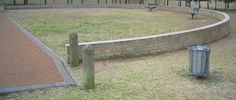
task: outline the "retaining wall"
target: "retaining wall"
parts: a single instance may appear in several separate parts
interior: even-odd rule
[[[7,6],[7,9],[10,10],[25,9],[35,9],[50,8],[130,8],[128,9],[135,8],[142,8],[146,7],[144,5],[136,4],[63,4],[65,5],[59,4],[61,5],[57,4],[59,5],[19,5]]]
[[[205,9],[201,9],[199,13],[201,15],[203,15],[210,16],[219,20],[220,21],[210,25],[209,25],[193,29],[182,31],[170,33],[165,34],[148,36],[135,38],[122,39],[106,41],[89,42],[83,43],[79,43],[78,46],[78,52],[80,52],[81,51],[83,46],[87,44],[90,44],[94,46],[95,50],[95,59],[104,59],[120,57],[130,57],[143,55],[152,54],[156,54],[165,52],[172,51],[185,48],[190,45],[195,44],[205,44],[216,41],[229,35],[230,33],[229,24],[230,18],[227,14],[217,11],[209,10]],[[189,8],[166,7],[158,7],[157,9],[161,10],[165,10],[179,12],[183,12],[187,13],[189,10]],[[66,54],[70,54],[68,50]],[[67,43],[66,48],[68,49],[68,45]]]
[[[125,4],[126,2],[126,0],[46,0],[47,1],[43,0],[28,0],[28,4],[26,5],[45,5],[45,4],[46,3],[46,5],[57,5],[70,4],[83,4],[81,3],[86,4]],[[14,0],[5,0],[6,4],[11,5],[22,5],[24,4],[24,0],[15,0],[15,2],[14,4]],[[127,3],[130,4],[139,4],[140,2],[140,0],[127,0]],[[148,0],[144,0],[144,2],[148,2]]]
[[[148,36],[143,37],[123,39],[104,41],[81,43],[78,44],[78,52],[80,52],[81,51],[83,46],[87,44],[91,44],[94,46],[95,50],[95,59],[104,59],[120,57],[130,57],[143,55],[150,54],[156,54],[185,48],[188,46],[192,44],[204,44],[212,42],[220,39],[230,34],[229,23],[230,17],[226,14],[222,12],[204,9],[200,9],[199,15],[204,15],[212,17],[218,19],[219,21],[213,24],[193,29],[182,31],[169,33],[165,34]],[[144,5],[135,4],[131,4],[127,5],[128,4],[103,5],[92,4],[88,5],[35,5],[13,6],[9,6],[6,8],[11,9],[26,9],[33,8],[31,9],[40,8],[130,8],[144,8]],[[159,7],[156,9],[161,10],[172,11],[177,12],[188,13],[190,8],[172,7]],[[69,55],[71,53],[67,50],[67,54]],[[68,45],[67,43],[66,47],[68,50]]]

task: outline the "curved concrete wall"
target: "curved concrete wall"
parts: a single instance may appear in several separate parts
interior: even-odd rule
[[[79,51],[81,51],[83,46],[87,44],[91,44],[94,46],[95,50],[95,59],[105,59],[119,57],[130,57],[143,55],[150,54],[156,54],[185,48],[188,46],[192,44],[204,44],[216,41],[230,34],[229,23],[230,18],[227,14],[217,11],[209,10],[205,9],[201,9],[199,14],[200,14],[213,17],[219,19],[219,22],[209,25],[193,29],[182,31],[170,33],[165,34],[148,36],[144,37],[132,38],[115,40],[105,41],[90,42],[84,43],[79,43]],[[160,7],[157,9],[172,11],[185,12],[185,13],[189,11],[189,8]]]
[[[226,14],[222,12],[204,9],[200,9],[200,10],[199,14],[209,16],[218,19],[219,21],[213,24],[193,29],[165,34],[148,36],[143,37],[123,39],[104,41],[81,43],[78,44],[78,51],[81,51],[83,46],[87,44],[91,44],[94,46],[95,50],[95,59],[105,59],[119,57],[124,57],[137,56],[149,54],[156,54],[185,48],[188,46],[192,44],[204,44],[212,42],[220,39],[230,34],[229,23],[230,17]],[[144,5],[139,5],[131,4],[127,5],[125,4],[122,4],[118,5],[37,5],[15,6],[8,6],[8,9],[12,9],[45,8],[87,8],[85,7],[92,8],[144,8]],[[178,12],[188,13],[190,8],[170,7],[159,7],[156,9],[160,10],[164,10]],[[67,51],[68,56],[70,54],[68,50]],[[68,43],[66,46],[67,50],[68,48]]]

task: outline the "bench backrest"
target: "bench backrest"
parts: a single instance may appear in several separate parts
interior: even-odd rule
[[[148,3],[147,6],[150,7],[157,7],[159,5],[156,3]]]
[[[192,11],[192,13],[198,13],[199,12],[199,8],[193,8]]]

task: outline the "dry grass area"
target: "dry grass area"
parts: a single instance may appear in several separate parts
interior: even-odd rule
[[[236,28],[236,10],[228,12],[232,18],[231,22],[231,26],[232,34],[228,37],[224,39],[211,44],[210,45],[211,50],[212,48],[210,63],[210,75],[208,78],[199,80],[192,78],[188,76],[188,51],[184,50],[168,53],[143,57],[127,59],[118,59],[114,60],[98,61],[95,64],[96,68],[96,89],[88,91],[80,89],[76,87],[66,87],[42,90],[39,90],[27,92],[17,93],[1,96],[0,98],[4,99],[8,99],[33,100],[31,99],[40,100],[50,99],[53,100],[71,100],[75,99],[80,100],[118,100],[122,99],[127,100],[195,100],[236,100],[236,51]],[[81,79],[81,69],[77,68],[72,68],[76,79]]]

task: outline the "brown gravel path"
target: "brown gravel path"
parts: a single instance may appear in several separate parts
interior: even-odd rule
[[[49,83],[62,82],[63,80],[58,71],[55,64],[54,64],[52,59],[44,52],[39,48],[24,34],[11,23],[8,18],[7,18],[2,15],[0,15],[0,66],[0,88],[3,87],[9,87],[27,85],[32,85],[36,84]]]

